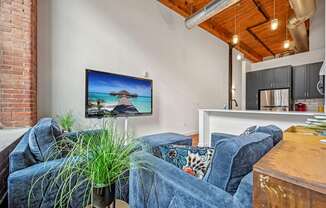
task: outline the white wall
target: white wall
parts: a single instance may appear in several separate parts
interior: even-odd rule
[[[39,117],[55,115],[72,110],[76,114],[81,125],[84,126],[97,120],[84,120],[85,88],[85,69],[87,68],[141,77],[145,71],[149,73],[149,78],[154,80],[154,116],[146,117],[132,118],[129,124],[137,135],[168,131],[184,133],[198,132],[198,108],[222,108],[227,102],[228,47],[226,44],[204,31],[197,29],[190,31],[186,30],[182,18],[156,1],[150,0],[126,0],[122,1],[112,0],[43,0],[39,2],[38,65],[38,89]]]
[[[276,67],[289,65],[296,66],[312,63],[324,61],[325,56],[325,52],[324,47],[323,49],[319,49],[312,51],[297,54],[280,58],[273,59],[261,62],[251,64],[251,71],[255,71],[260,70],[272,68]]]

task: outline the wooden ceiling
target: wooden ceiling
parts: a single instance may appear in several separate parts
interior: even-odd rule
[[[229,44],[234,33],[235,35],[235,16],[237,16],[237,33],[240,37],[240,43],[235,47],[243,53],[245,57],[254,62],[262,61],[264,57],[268,57],[287,52],[283,47],[283,42],[286,37],[286,20],[293,12],[290,8],[288,0],[276,0],[275,16],[279,21],[279,28],[275,31],[271,31],[270,26],[270,20],[273,19],[274,13],[274,0],[241,0],[238,4],[228,8],[200,25],[200,27],[204,29]],[[160,2],[181,15],[187,17],[202,8],[212,0],[160,0]],[[287,38],[290,38],[289,33]]]

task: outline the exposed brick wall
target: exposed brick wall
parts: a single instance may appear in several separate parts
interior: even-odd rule
[[[21,127],[33,125],[37,118],[37,71],[37,49],[36,45],[37,23],[37,0],[0,0],[0,122],[5,127]]]

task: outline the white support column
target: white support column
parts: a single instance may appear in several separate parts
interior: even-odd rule
[[[210,146],[211,141],[210,140],[210,125],[208,112],[203,110],[199,110],[199,142],[198,146],[204,147],[206,146]]]
[[[247,67],[247,63],[246,61],[242,61],[241,72],[241,99],[242,97],[241,102],[241,110],[246,110],[246,77]]]

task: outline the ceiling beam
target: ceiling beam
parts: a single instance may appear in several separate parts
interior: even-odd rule
[[[207,21],[199,25],[199,27],[200,27],[228,44],[230,44],[230,39],[231,41],[232,34],[222,27],[215,23],[210,20],[207,20]],[[257,62],[262,61],[263,57],[256,52],[247,45],[240,41],[239,46],[235,47],[246,56],[245,57],[254,62]],[[177,5],[176,5],[174,0],[160,0],[160,2],[169,8],[173,10],[179,14],[184,17],[188,17],[190,14],[190,12],[186,11],[181,7]]]

